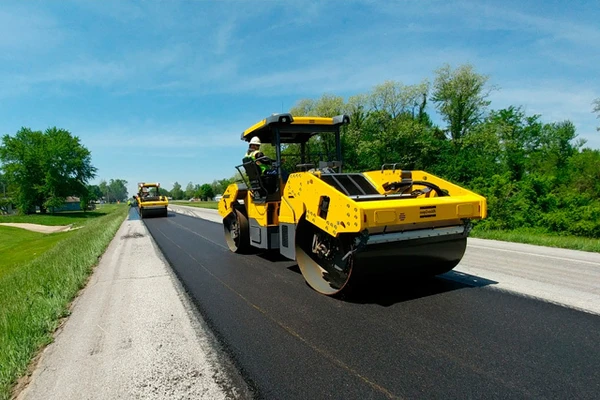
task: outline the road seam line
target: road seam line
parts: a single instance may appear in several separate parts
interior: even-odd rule
[[[315,351],[322,355],[333,363],[355,376],[376,390],[384,394],[391,399],[401,399],[403,398],[395,395],[383,387],[365,377],[352,368],[347,365],[342,361],[329,354],[328,352],[312,344],[305,339],[291,328],[271,316],[264,310],[250,301],[244,296],[214,274],[200,262],[184,249],[167,236],[157,227],[156,229],[168,240],[182,251],[208,273],[215,279],[253,308],[260,312],[264,316],[279,326],[291,335],[299,340]]]
[[[600,266],[599,262],[588,261],[584,260],[580,260],[569,258],[540,254],[520,251],[516,250],[502,249],[491,247],[482,246],[476,245],[468,245],[468,247],[483,249],[500,251],[509,252],[527,255],[543,257],[572,262],[577,263],[584,263],[593,265]]]

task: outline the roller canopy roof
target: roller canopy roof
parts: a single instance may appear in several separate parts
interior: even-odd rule
[[[350,122],[349,116],[345,115],[340,115],[333,117],[294,117],[288,113],[283,114],[274,114],[253,125],[242,133],[241,139],[248,142],[255,136],[259,137],[262,143],[275,143],[275,131],[279,131],[281,143],[300,143],[307,142],[312,135],[328,132],[337,132],[340,126]]]

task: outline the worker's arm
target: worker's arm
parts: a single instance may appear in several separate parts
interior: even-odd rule
[[[262,163],[267,164],[271,164],[272,162],[272,160],[268,157],[265,156],[264,153],[260,152],[256,153],[255,158],[257,160],[257,164],[261,164]],[[260,159],[263,158],[262,160]]]

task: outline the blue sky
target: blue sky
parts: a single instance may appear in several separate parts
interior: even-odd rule
[[[97,179],[126,178],[131,195],[138,181],[157,181],[170,190],[174,181],[203,183],[233,175],[246,146],[239,139],[240,132],[271,113],[286,111],[300,98],[316,98],[325,93],[347,96],[368,91],[375,85],[389,79],[412,85],[426,78],[433,79],[435,70],[445,62],[455,66],[471,62],[478,72],[490,75],[491,82],[500,88],[491,97],[493,109],[522,104],[528,114],[539,113],[545,122],[570,119],[591,148],[600,148],[600,133],[595,129],[600,123],[592,112],[592,100],[600,96],[600,10],[597,0],[585,1],[391,1],[303,1],[299,0],[225,1],[193,0],[181,1],[60,1],[3,1],[0,10],[0,134],[14,134],[22,125],[41,130],[53,125],[70,130],[92,151],[93,163],[99,170]]]

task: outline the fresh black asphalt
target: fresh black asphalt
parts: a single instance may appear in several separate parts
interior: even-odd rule
[[[387,282],[348,299],[334,299],[316,293],[306,285],[295,263],[272,255],[236,255],[227,250],[222,225],[170,212],[168,218],[144,219],[145,224],[206,321],[254,391],[257,398],[274,399],[494,399],[498,398],[581,399],[600,399],[600,317],[493,289],[494,283],[478,277],[467,277],[452,273],[419,284]]]

